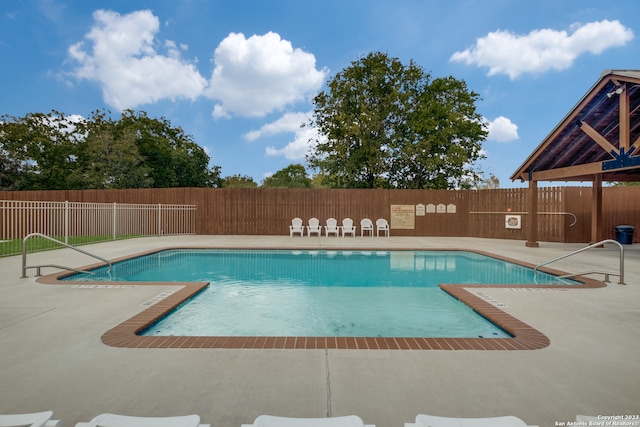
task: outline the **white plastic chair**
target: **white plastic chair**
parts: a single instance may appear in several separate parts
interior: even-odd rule
[[[373,224],[371,220],[367,218],[363,218],[360,223],[361,227],[361,237],[364,236],[365,232],[369,231],[371,237],[373,237],[374,229]]]
[[[197,415],[192,415],[168,417],[143,417],[129,416],[106,413],[95,417],[90,421],[77,423],[75,427],[147,427],[151,426],[156,427],[210,427],[210,424],[200,424],[200,417]]]
[[[309,238],[312,234],[316,234],[319,236],[321,235],[321,231],[322,229],[317,218],[311,218],[308,223],[310,224],[307,227],[307,234]]]
[[[242,424],[242,427],[375,427],[375,425],[365,425],[360,417],[354,415],[346,416],[323,418],[299,418],[281,417],[266,415],[260,415],[255,420],[253,424]]]
[[[45,412],[17,414],[10,414],[4,415],[0,414],[0,427],[60,427],[62,423],[58,420],[52,420],[53,412],[51,411],[45,411]]]
[[[342,234],[343,238],[346,234],[351,234],[355,238],[356,226],[353,225],[353,220],[350,218],[346,218],[342,220]]]
[[[434,416],[423,414],[416,415],[415,423],[405,423],[405,427],[535,427],[533,426],[529,426],[522,420],[513,416],[506,416],[486,418],[455,418]]]
[[[334,218],[330,218],[326,220],[325,231],[325,236],[327,237],[331,234],[335,234],[336,237],[338,237],[340,233],[340,226],[337,225],[337,220]]]
[[[385,232],[387,237],[389,237],[389,225],[386,219],[376,219],[377,236],[379,236],[381,231]]]
[[[294,237],[292,236],[297,233],[301,236],[305,235],[304,234],[304,230],[303,221],[301,218],[294,218],[293,220],[292,218],[292,223],[289,227],[290,231],[290,237]]]

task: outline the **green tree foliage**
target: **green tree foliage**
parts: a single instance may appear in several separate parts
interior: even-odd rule
[[[321,173],[316,173],[318,174],[314,174],[311,178],[313,188],[331,188],[330,181],[329,177],[325,174]]]
[[[64,189],[69,188],[67,180],[75,165],[77,137],[82,128],[82,123],[78,123],[58,112],[53,111],[49,114],[35,113],[29,114],[22,118],[16,118],[9,116],[3,116],[0,121],[0,154],[2,158],[2,181],[0,185],[3,189],[19,190],[24,189],[31,190]]]
[[[220,167],[209,168],[209,155],[178,127],[174,127],[165,119],[150,118],[143,112],[136,113],[127,109],[118,121],[113,120],[103,111],[95,111],[89,119],[67,116],[55,111],[48,114],[34,113],[21,118],[3,116],[0,121],[0,188],[7,190],[102,189],[110,188],[212,187],[221,185]]]
[[[244,175],[237,174],[237,175],[228,176],[222,179],[222,188],[257,188],[258,184],[251,177]]]
[[[262,187],[269,188],[312,188],[312,180],[307,175],[305,167],[300,164],[292,164],[278,171],[263,181]]]
[[[138,151],[144,160],[144,164],[149,170],[149,175],[155,188],[179,187],[210,187],[217,186],[221,183],[218,168],[208,169],[209,157],[202,148],[195,143],[190,135],[186,135],[180,127],[172,127],[170,122],[165,119],[149,118],[145,112],[136,112],[126,109],[116,127],[124,134],[131,132],[135,134]]]
[[[481,117],[474,108],[479,95],[468,90],[465,82],[450,77],[434,79],[420,67],[411,61],[408,65],[377,51],[353,63],[328,82],[328,91],[319,93],[314,99],[314,115],[312,124],[318,127],[320,137],[315,143],[315,149],[307,158],[308,164],[328,177],[331,186],[343,188],[468,188],[472,186],[477,174],[473,163],[482,158],[481,143],[486,136]]]
[[[144,158],[140,155],[136,142],[136,133],[131,130],[119,131],[117,123],[107,118],[103,112],[95,112],[90,120],[86,122],[86,136],[78,148],[77,166],[70,180],[74,187],[81,187],[101,189],[144,188],[152,186],[153,182],[149,173],[149,169],[144,163]]]
[[[490,173],[488,178],[479,178],[475,185],[476,189],[496,189],[500,188],[500,184],[499,180],[495,175],[491,174]]]

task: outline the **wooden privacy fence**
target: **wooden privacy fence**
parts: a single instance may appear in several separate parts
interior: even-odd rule
[[[391,236],[432,236],[477,237],[526,240],[529,189],[462,190],[458,191],[440,190],[332,189],[272,189],[264,188],[242,189],[172,188],[165,189],[97,190],[11,192],[0,192],[0,199],[11,200],[69,201],[92,203],[113,203],[194,205],[193,233],[207,235],[288,235],[288,227],[294,217],[303,218],[305,225],[310,217],[317,217],[324,226],[326,219],[333,217],[340,223],[343,218],[350,217],[359,228],[361,218],[385,218],[391,223]],[[538,237],[540,241],[587,243],[591,237],[591,201],[592,189],[588,187],[548,187],[538,189]],[[614,238],[616,225],[631,225],[640,228],[640,187],[605,187],[603,191],[603,214],[604,238]],[[516,224],[507,225],[507,218],[520,217]],[[638,242],[640,233],[636,231],[633,241]]]
[[[22,239],[27,235],[35,232],[45,234],[68,243],[70,237],[90,237],[106,240],[127,236],[144,236],[170,234],[195,234],[195,213],[197,208],[193,205],[159,204],[96,203],[92,202],[0,200],[0,240]]]

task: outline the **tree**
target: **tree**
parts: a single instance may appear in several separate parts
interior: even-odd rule
[[[83,122],[55,111],[48,114],[38,113],[31,113],[22,118],[3,116],[0,122],[0,150],[3,179],[1,187],[17,190],[46,190],[75,189],[68,180],[76,167],[77,147],[80,142],[79,137],[82,133]]]
[[[311,176],[312,186],[314,188],[331,188],[330,181],[329,177],[325,174],[321,173],[318,173]]]
[[[131,131],[136,137],[136,143],[139,153],[143,157],[145,166],[149,169],[149,176],[152,181],[152,187],[158,188],[177,187],[213,187],[221,185],[220,172],[219,168],[215,167],[210,170],[208,166],[210,159],[203,149],[195,143],[190,135],[185,134],[181,127],[172,127],[170,122],[164,118],[149,118],[145,112],[136,112],[126,109],[117,125],[119,136]]]
[[[328,82],[328,91],[319,93],[314,99],[314,113],[311,125],[317,127],[320,136],[315,142],[314,152],[307,156],[308,164],[327,176],[332,187],[381,188],[470,188],[477,173],[473,164],[482,157],[481,142],[486,136],[480,115],[475,112],[475,103],[480,96],[468,90],[465,82],[449,77],[432,80],[430,75],[412,61],[406,67],[396,58],[389,58],[386,54],[375,52],[351,64]]]
[[[226,188],[255,188],[259,185],[250,177],[245,175],[241,175],[237,174],[223,178],[222,181],[221,187]]]
[[[87,134],[78,152],[78,166],[71,180],[84,188],[107,189],[140,188],[151,187],[153,182],[149,174],[149,169],[144,163],[144,158],[140,155],[136,142],[136,136],[133,131],[127,130],[121,133],[116,130],[117,124],[102,113],[96,111],[87,127]]]
[[[500,183],[498,178],[494,175],[490,173],[488,178],[479,178],[476,184],[476,188],[479,189],[497,189],[500,187]]]
[[[120,120],[112,120],[105,111],[96,111],[87,119],[77,116],[70,116],[54,111],[48,114],[32,113],[22,118],[7,116],[0,117],[0,188],[11,190],[40,190],[167,187],[214,187],[222,185],[219,166],[209,167],[210,157],[181,128],[172,126],[167,119],[149,118],[145,112],[123,111]]]
[[[271,188],[312,188],[312,180],[307,175],[305,167],[300,164],[292,164],[278,171],[269,177],[263,180],[262,187]]]

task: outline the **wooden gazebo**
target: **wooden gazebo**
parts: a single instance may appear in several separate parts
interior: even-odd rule
[[[512,180],[528,181],[529,187],[528,207],[527,246],[537,247],[537,190],[539,181],[592,181],[592,203],[591,243],[602,241],[602,183],[640,181],[640,70],[606,70],[592,87],[533,152],[511,177]]]

